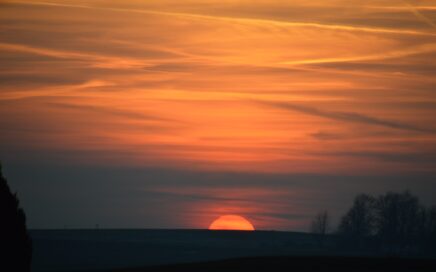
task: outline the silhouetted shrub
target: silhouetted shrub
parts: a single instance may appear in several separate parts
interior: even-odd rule
[[[1,164],[0,167],[0,271],[30,271],[31,256],[32,252],[31,245],[31,240],[27,232],[24,211],[19,206],[19,201],[17,198],[16,194],[12,194],[6,180],[3,175]]]

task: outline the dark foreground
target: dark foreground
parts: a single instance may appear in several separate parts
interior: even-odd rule
[[[275,257],[267,257],[241,258],[217,261],[183,264],[126,269],[110,270],[107,272],[131,272],[154,271],[158,272],[165,271],[189,271],[194,272],[213,271],[223,271],[227,272],[232,271],[292,271],[296,272],[307,271],[332,271],[336,272],[341,271],[352,272],[356,271],[361,272],[377,272],[394,271],[399,272],[436,271],[436,260],[426,259],[412,259],[365,257],[292,257],[279,256]]]
[[[436,256],[432,254],[421,255],[413,254],[397,254],[397,258],[387,258],[392,256],[371,250],[361,251],[337,248],[334,236],[327,236],[322,247],[313,235],[305,233],[265,231],[244,232],[238,231],[176,230],[32,230],[31,234],[33,242],[32,272],[91,271],[253,271],[290,271],[294,272],[305,271],[366,271],[370,272],[379,271],[436,271]]]
[[[130,267],[141,267],[188,263],[196,263],[254,256],[276,256],[305,255],[325,255],[320,252],[310,234],[301,233],[261,231],[250,232],[232,231],[182,230],[35,230],[31,232],[34,247],[32,266],[32,272],[109,270]]]

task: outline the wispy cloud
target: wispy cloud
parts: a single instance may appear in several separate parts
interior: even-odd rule
[[[77,104],[67,103],[55,102],[51,102],[46,104],[50,106],[64,109],[93,112],[98,113],[105,115],[110,115],[122,117],[131,119],[146,120],[165,121],[169,121],[168,119],[160,117],[155,115],[142,113],[137,111],[125,110],[112,107],[99,106],[95,105],[89,105]]]
[[[423,167],[430,165],[431,166],[436,164],[436,150],[429,149],[423,150],[415,150],[398,152],[380,151],[338,151],[334,152],[318,153],[318,155],[352,157],[368,158],[375,159],[379,161],[392,162],[399,163],[410,164],[414,163],[419,164]]]
[[[362,156],[351,162],[344,156],[335,156],[332,160],[316,152],[348,150],[358,143],[373,151],[396,137],[416,143],[434,142],[433,65],[430,60],[434,57],[436,32],[404,4],[385,1],[370,4],[355,0],[321,1],[257,1],[255,5],[250,1],[187,0],[182,2],[173,0],[151,1],[47,1],[9,1],[0,10],[0,27],[3,34],[0,44],[3,65],[0,69],[0,102],[0,124],[7,133],[0,135],[0,140],[10,146],[57,150],[69,156],[65,149],[95,151],[96,144],[102,150],[114,147],[132,151],[120,156],[119,163],[150,164],[193,169],[219,169],[262,172],[352,171],[390,167],[393,161],[380,161],[380,166],[371,165],[371,158]],[[423,15],[433,11],[433,2],[415,8]],[[355,123],[368,128],[368,132],[357,131]],[[303,114],[287,114],[269,107]],[[401,151],[399,146],[392,146],[392,153]],[[418,165],[411,163],[409,167],[415,169]]]
[[[314,59],[297,60],[293,61],[287,61],[279,63],[280,64],[294,65],[315,64],[323,64],[355,62],[362,62],[377,61],[389,59],[401,58],[418,54],[420,54],[436,52],[436,44],[432,43],[424,44],[414,47],[398,50],[368,55],[361,55],[349,57],[326,58]]]
[[[232,17],[214,15],[210,15],[182,12],[177,12],[153,10],[142,9],[120,8],[97,6],[59,3],[45,2],[39,2],[17,1],[17,3],[32,5],[42,5],[73,8],[90,9],[137,13],[161,15],[167,16],[182,17],[194,19],[205,20],[224,21],[229,22],[260,25],[266,25],[282,27],[311,27],[335,30],[352,31],[358,31],[380,33],[405,34],[412,35],[423,35],[436,36],[436,34],[430,32],[410,30],[388,28],[355,26],[351,25],[331,24],[312,22],[300,22],[254,18]]]
[[[132,58],[100,55],[83,52],[79,52],[42,48],[21,44],[4,43],[0,43],[0,50],[20,52],[39,55],[56,58],[65,59],[74,59],[82,61],[89,64],[91,66],[101,68],[114,68],[118,69],[127,68],[144,68],[150,64],[142,60]]]
[[[408,2],[408,0],[404,0],[402,1],[416,17],[428,25],[435,29],[436,29],[436,23],[426,16],[422,14],[421,10],[419,7],[415,7],[413,4]],[[433,8],[435,8],[434,6]]]
[[[336,111],[324,110],[317,108],[305,105],[292,103],[282,102],[262,102],[262,104],[268,105],[276,108],[299,112],[311,115],[330,119],[338,121],[342,121],[356,123],[379,126],[389,128],[405,130],[424,133],[433,133],[436,131],[431,128],[424,128],[400,122],[370,116],[354,112],[348,112]]]

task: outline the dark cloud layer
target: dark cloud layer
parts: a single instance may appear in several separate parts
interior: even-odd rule
[[[313,214],[322,209],[330,209],[335,220],[350,205],[355,194],[363,192],[379,194],[387,190],[399,191],[409,189],[420,196],[425,204],[434,204],[434,196],[433,176],[423,175],[356,176],[275,174],[254,174],[215,172],[195,172],[154,168],[145,168],[80,166],[39,163],[5,163],[4,168],[13,190],[17,191],[27,212],[30,228],[92,227],[97,223],[102,227],[199,228],[203,227],[216,215],[213,207],[209,214],[200,207],[235,206],[234,211],[239,212],[250,218],[262,228],[305,230]],[[204,221],[189,221],[205,211]],[[274,225],[276,219],[283,219],[278,225]],[[252,207],[257,209],[248,210],[243,207]],[[327,184],[332,190],[324,190]],[[160,213],[155,213],[157,206]]]

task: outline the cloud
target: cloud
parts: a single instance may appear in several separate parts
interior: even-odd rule
[[[417,18],[433,28],[436,29],[436,23],[434,22],[429,18],[421,13],[420,9],[416,7],[407,1],[405,0],[401,1],[404,2],[406,6],[407,5],[409,9]]]
[[[109,107],[100,106],[92,105],[82,105],[70,103],[50,102],[46,104],[50,106],[57,107],[64,109],[69,109],[83,111],[89,111],[106,115],[113,115],[133,119],[146,120],[165,121],[169,121],[171,120],[157,116],[143,113],[135,111],[131,111]]]
[[[323,153],[317,153],[318,155],[322,155],[352,157],[357,157],[370,158],[375,159],[380,161],[400,163],[413,164],[418,164],[422,167],[430,165],[436,166],[436,150],[430,150],[417,150],[404,152],[398,151],[394,152],[386,151],[338,151]]]
[[[341,134],[337,133],[327,132],[321,131],[317,131],[319,132],[313,133],[312,132],[311,136],[319,140],[339,140],[347,138],[346,135]]]
[[[376,61],[392,59],[402,58],[410,56],[428,53],[434,53],[436,50],[436,46],[433,42],[428,44],[423,44],[418,46],[394,51],[371,54],[372,55],[363,55],[348,57],[325,58],[315,59],[310,59],[289,61],[281,62],[280,64],[298,65],[309,64],[319,64],[342,63],[346,62],[355,63],[370,61]]]
[[[266,175],[223,173],[209,173],[182,171],[168,169],[94,166],[82,166],[63,164],[53,168],[53,164],[16,163],[7,160],[4,169],[13,189],[18,191],[26,211],[29,210],[29,225],[33,228],[57,228],[66,224],[85,227],[95,225],[97,217],[101,221],[102,214],[108,214],[108,220],[97,222],[107,227],[198,228],[207,225],[217,212],[230,211],[253,215],[257,223],[263,217],[268,222],[259,222],[259,228],[289,230],[306,230],[306,225],[314,214],[321,208],[329,210],[335,219],[342,215],[352,202],[354,196],[362,192],[378,194],[388,190],[401,191],[407,189],[420,196],[424,203],[435,204],[434,194],[436,189],[434,175],[351,176],[333,176]],[[228,196],[238,195],[240,190],[247,200],[253,200],[248,204],[225,200]],[[160,194],[162,186],[172,189],[180,195]],[[250,192],[265,192],[265,196],[260,199],[257,193]],[[78,207],[77,198],[83,204]],[[59,209],[50,209],[54,204]],[[190,219],[185,221],[180,217],[186,217]],[[326,187],[335,189],[326,191]],[[277,199],[282,203],[274,203]],[[90,205],[96,209],[89,209]]]
[[[268,19],[238,17],[234,17],[219,15],[209,15],[184,12],[178,12],[144,9],[122,8],[106,6],[79,5],[75,4],[66,4],[42,2],[34,2],[20,1],[16,3],[31,5],[43,5],[57,7],[89,9],[114,11],[123,12],[140,13],[158,15],[189,18],[200,20],[209,20],[248,24],[276,26],[283,27],[310,27],[334,30],[351,31],[355,31],[375,33],[408,34],[406,35],[421,35],[436,36],[436,34],[429,32],[404,29],[400,29],[376,27],[355,26],[351,25],[335,24],[312,22],[299,22]]]
[[[36,1],[13,1],[0,10],[1,29],[5,34],[0,43],[0,51],[4,65],[0,69],[1,126],[5,132],[2,137],[5,147],[14,146],[32,152],[36,150],[86,150],[93,161],[110,156],[94,149],[112,150],[115,163],[147,165],[152,161],[155,165],[194,169],[222,169],[238,171],[299,172],[315,171],[324,172],[374,169],[361,163],[374,161],[371,157],[355,158],[358,163],[341,164],[334,160],[323,163],[326,157],[307,154],[318,151],[347,150],[357,143],[373,150],[392,139],[405,138],[414,143],[421,143],[434,138],[424,124],[431,124],[434,113],[433,79],[434,31],[413,16],[404,4],[391,2],[363,3],[353,0],[345,6],[346,0],[324,1],[257,1],[255,5],[250,1],[187,0],[182,2],[173,0],[151,1],[47,1],[43,3]],[[307,114],[284,114],[278,110],[266,111],[248,99],[263,101],[293,101],[293,106],[281,107]],[[353,130],[332,120],[383,127],[388,129]],[[118,149],[132,151],[117,160]],[[380,162],[374,171],[393,164]],[[349,157],[337,156],[335,160],[349,161]],[[432,8],[427,2],[420,10]],[[378,7],[365,8],[369,3]],[[362,108],[351,108],[357,103]],[[328,108],[329,103],[339,108]]]
[[[358,71],[375,73],[379,75],[393,75],[401,73],[403,74],[429,76],[433,75],[436,68],[436,64],[431,62],[425,63],[418,61],[421,59],[432,59],[436,58],[436,54],[435,51],[423,52],[425,51],[414,54],[406,55],[389,58],[388,56],[382,56],[378,59],[357,60],[324,62],[313,63],[313,67],[321,67],[338,70],[345,72]]]
[[[425,133],[434,133],[436,130],[429,128],[423,128],[409,124],[388,120],[370,116],[354,112],[330,111],[326,110],[322,110],[317,108],[299,104],[284,102],[262,102],[262,104],[267,105],[281,109],[295,111],[311,115],[330,119],[340,121],[363,124],[379,126],[396,129]]]
[[[122,57],[101,55],[83,52],[79,52],[36,47],[23,44],[5,43],[0,43],[0,50],[15,52],[20,52],[44,56],[61,59],[65,59],[82,61],[87,64],[91,67],[111,69],[126,69],[137,68],[142,69],[145,67],[149,66],[149,62],[135,58]]]

